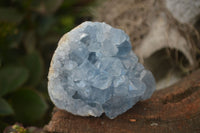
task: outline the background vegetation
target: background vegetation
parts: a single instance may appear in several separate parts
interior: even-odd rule
[[[41,126],[48,121],[53,106],[49,99],[47,91],[47,77],[50,61],[54,50],[60,37],[81,22],[90,19],[88,12],[89,7],[93,4],[92,0],[1,0],[0,3],[0,132],[2,132],[5,127],[13,124],[16,122],[22,123],[26,126]]]

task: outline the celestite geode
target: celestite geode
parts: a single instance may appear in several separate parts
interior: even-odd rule
[[[85,116],[99,116],[104,112],[108,117],[112,119],[130,109],[136,102],[150,98],[155,89],[155,81],[151,72],[144,69],[143,65],[138,63],[138,59],[131,49],[131,44],[127,35],[122,30],[114,28],[107,24],[98,22],[85,22],[63,36],[59,42],[57,49],[56,49],[52,59],[48,77],[49,80],[48,85],[48,91],[51,99],[58,108],[66,110],[76,115]]]

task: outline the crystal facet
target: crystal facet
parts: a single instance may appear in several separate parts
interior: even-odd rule
[[[144,68],[143,65],[138,62],[138,57],[133,53],[129,37],[122,30],[114,28],[107,24],[98,22],[84,22],[79,26],[63,36],[60,41],[52,59],[48,77],[49,80],[48,85],[48,91],[51,99],[58,108],[66,110],[76,115],[87,116],[91,115],[96,117],[105,112],[108,117],[112,119],[131,108],[136,102],[150,98],[155,89],[155,81],[152,73]]]

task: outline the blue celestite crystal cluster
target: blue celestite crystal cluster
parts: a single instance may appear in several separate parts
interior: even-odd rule
[[[48,77],[49,80],[48,85],[48,89],[50,97],[53,102],[58,108],[66,110],[76,115],[85,116],[99,116],[104,112],[108,117],[112,119],[131,108],[136,102],[150,98],[155,89],[155,81],[151,71],[145,70],[142,64],[138,63],[138,59],[131,49],[132,49],[128,36],[122,30],[114,28],[107,24],[98,22],[85,22],[80,25],[62,37],[54,54],[52,59]]]

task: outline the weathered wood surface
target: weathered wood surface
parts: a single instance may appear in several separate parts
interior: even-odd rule
[[[131,42],[133,46],[133,50],[139,58],[141,63],[154,74],[157,84],[157,89],[161,89],[173,84],[175,80],[177,81],[181,79],[184,75],[186,69],[182,70],[179,66],[189,66],[189,70],[193,70],[197,68],[199,60],[196,59],[196,55],[198,55],[200,40],[200,35],[196,28],[200,19],[200,11],[198,7],[200,6],[200,1],[198,0],[133,0],[105,0],[94,9],[94,20],[106,22],[114,27],[119,28],[123,30],[129,35]],[[159,64],[163,64],[163,60],[167,64],[163,65],[157,65]],[[154,56],[156,55],[162,55],[160,56]],[[166,61],[167,57],[169,59]],[[176,67],[176,70],[173,69]]]
[[[53,115],[51,120],[48,125],[44,126],[44,131],[52,133],[54,132],[59,133],[158,133],[200,133],[200,70],[197,70],[179,82],[168,88],[162,90],[156,91],[150,99],[142,102],[137,103],[133,108],[129,110],[125,113],[112,120],[109,119],[104,115],[98,118],[90,117],[85,117],[75,116],[65,111],[55,108],[52,115]]]

